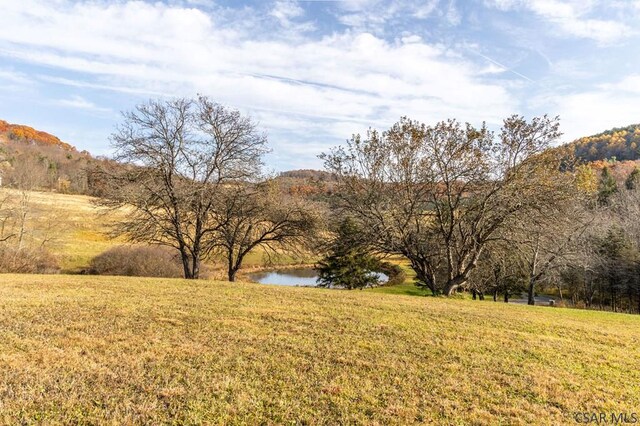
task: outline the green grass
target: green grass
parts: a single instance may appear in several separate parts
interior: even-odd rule
[[[366,290],[367,291],[377,293],[401,295],[418,296],[422,296],[431,295],[431,293],[428,289],[420,288],[415,285],[415,273],[411,268],[407,260],[395,258],[388,261],[400,265],[406,276],[405,281],[401,284],[371,288]]]
[[[507,305],[502,303],[397,296],[365,291],[343,291],[203,281],[74,276],[0,275],[0,423],[85,424],[296,424],[573,424],[573,412],[637,412],[640,408],[640,316],[574,310]]]

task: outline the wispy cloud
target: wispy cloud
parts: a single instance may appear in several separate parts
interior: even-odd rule
[[[429,123],[452,117],[476,123],[498,124],[509,113],[561,113],[568,134],[574,134],[580,126],[605,125],[617,118],[607,110],[580,102],[601,102],[619,113],[616,125],[622,125],[631,113],[619,109],[613,101],[617,96],[625,107],[635,111],[638,59],[621,61],[622,66],[585,67],[584,54],[604,55],[618,47],[613,42],[636,36],[628,18],[640,14],[632,3],[620,2],[603,14],[603,1],[513,0],[487,0],[483,3],[448,0],[388,0],[223,2],[207,0],[143,1],[43,0],[1,1],[3,9],[0,18],[0,88],[30,84],[34,91],[24,103],[25,112],[37,101],[57,111],[69,108],[101,121],[105,139],[116,119],[110,111],[125,109],[148,97],[192,96],[200,92],[254,116],[268,132],[279,165],[316,167],[318,152],[372,126],[383,128],[405,114]],[[5,96],[15,102],[27,97],[13,93]],[[512,29],[520,30],[518,40],[513,35]],[[93,130],[91,119],[82,122]],[[599,113],[606,121],[590,117]]]
[[[11,69],[4,69],[0,68],[0,90],[7,92],[13,92],[15,93],[33,89],[36,83],[32,78],[23,73],[15,71]]]
[[[275,18],[283,28],[292,29],[302,32],[316,29],[312,22],[299,22],[297,18],[302,18],[305,14],[305,10],[301,7],[297,1],[289,0],[278,0],[273,5],[269,13],[269,15]]]
[[[54,103],[60,106],[90,111],[99,112],[112,112],[109,108],[100,107],[93,103],[78,95],[74,95],[70,97],[65,99],[59,99]]]
[[[597,2],[578,0],[563,1],[557,0],[487,0],[486,3],[503,10],[509,10],[517,8],[526,9],[533,12],[554,25],[565,34],[575,37],[591,39],[601,43],[611,43],[632,35],[636,32],[625,23],[615,19],[605,19],[591,16]]]
[[[404,114],[430,121],[453,117],[479,122],[485,120],[497,122],[515,108],[516,100],[501,85],[489,83],[475,64],[439,45],[427,43],[419,37],[408,35],[401,39],[389,40],[373,34],[348,30],[315,38],[255,32],[257,25],[248,30],[240,23],[229,21],[229,15],[205,13],[199,9],[155,3],[129,2],[111,4],[88,2],[26,0],[26,5],[8,5],[0,16],[0,54],[20,62],[72,72],[75,77],[39,77],[55,84],[132,93],[161,93],[167,96],[208,94],[220,101],[243,109],[260,119],[271,135],[274,148],[289,146],[293,142],[332,145],[371,125],[385,126]],[[269,10],[283,24],[304,16],[297,4],[278,2]],[[84,97],[71,97],[58,102],[63,106],[95,111],[100,109]],[[307,152],[307,161],[314,162],[317,152]],[[308,128],[314,128],[318,133],[309,134]],[[364,2],[352,6],[366,7]],[[293,130],[290,117],[295,117]]]

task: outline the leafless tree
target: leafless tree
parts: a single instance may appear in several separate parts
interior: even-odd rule
[[[266,255],[288,253],[299,254],[309,248],[320,227],[321,220],[320,207],[300,198],[284,194],[274,180],[267,180],[258,184],[240,184],[225,188],[221,193],[217,210],[219,227],[206,249],[226,259],[228,280],[234,281],[246,255],[259,246]]]
[[[420,281],[434,292],[442,290],[447,296],[466,284],[488,243],[500,237],[500,232],[518,218],[528,215],[533,211],[544,211],[566,188],[567,179],[560,171],[561,156],[547,149],[560,135],[558,118],[540,117],[527,122],[523,117],[513,116],[505,120],[501,132],[497,137],[485,127],[475,128],[468,124],[464,126],[453,120],[439,123],[431,127],[404,117],[383,134],[371,129],[365,139],[356,134],[347,144],[322,155],[326,169],[338,177],[340,207],[362,222],[361,227],[370,231],[370,237],[380,251],[407,256]]]
[[[102,178],[107,183],[102,203],[114,207],[125,207],[130,214],[114,231],[133,240],[174,247],[180,252],[185,278],[198,278],[203,257],[210,248],[222,225],[215,210],[222,187],[252,180],[259,174],[262,156],[266,151],[266,136],[258,131],[256,124],[249,118],[201,96],[196,99],[152,100],[124,114],[123,122],[112,136],[112,142],[116,152],[115,159],[129,166],[104,168]]]
[[[571,191],[571,185],[562,200],[556,198],[554,205],[548,205],[544,211],[533,212],[522,219],[510,229],[509,234],[512,249],[516,251],[525,268],[527,283],[528,305],[534,305],[536,289],[539,283],[549,279],[555,273],[565,268],[579,256],[579,245],[585,232],[591,223],[591,219],[584,208],[582,201],[576,191]],[[556,284],[561,281],[555,277]],[[562,290],[560,286],[559,291],[562,298]]]

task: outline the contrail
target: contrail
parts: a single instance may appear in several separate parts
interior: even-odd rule
[[[537,82],[530,78],[525,75],[518,72],[491,58],[484,55],[476,51],[469,49],[470,51],[502,68],[516,75],[533,83]]]

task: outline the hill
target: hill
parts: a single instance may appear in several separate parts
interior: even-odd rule
[[[24,125],[12,124],[0,119],[0,140],[1,142],[4,138],[5,144],[7,140],[17,141],[23,144],[33,144],[45,147],[54,147],[64,151],[77,152],[76,148],[69,144],[62,141],[57,137],[46,132],[34,129],[34,128]]]
[[[278,175],[282,178],[304,179],[308,180],[321,181],[334,181],[337,179],[331,173],[324,171],[320,170],[308,169],[300,169],[296,170],[292,170],[282,172]]]
[[[507,305],[501,303],[385,295],[365,292],[280,287],[243,283],[105,277],[4,275],[0,283],[0,394],[2,398],[1,422],[7,424],[312,424],[573,424],[575,412],[635,413],[640,405],[639,335],[640,317],[600,312]]]
[[[61,194],[53,192],[24,191],[7,188],[0,188],[0,218],[9,217],[5,213],[12,210],[26,213],[24,228],[26,232],[25,245],[42,246],[56,255],[63,272],[78,272],[88,266],[91,259],[102,252],[123,242],[109,239],[108,234],[111,223],[118,217],[114,214],[106,215],[100,214],[101,210],[92,203],[92,198],[88,196]],[[9,233],[11,225],[20,226],[10,221],[4,221],[5,232]]]
[[[615,159],[619,161],[634,161],[640,159],[640,124],[635,124],[624,127],[616,128],[591,136],[583,137],[561,147],[576,158],[584,162],[594,162],[594,161]]]
[[[0,119],[0,183],[4,186],[25,189],[41,189],[72,193],[87,194],[91,192],[87,171],[88,167],[94,160],[88,152],[84,151],[80,152],[73,146],[46,132],[38,130],[28,126],[11,124]]]
[[[0,188],[0,243],[4,234],[10,234],[13,227],[21,226],[19,222],[9,218],[8,212],[25,213],[25,245],[44,248],[55,255],[63,273],[78,273],[83,270],[87,269],[92,258],[107,250],[126,243],[121,239],[110,239],[109,233],[114,222],[120,219],[121,211],[102,214],[106,211],[92,203],[93,197],[74,194],[62,194],[54,192],[28,191],[9,188]],[[262,250],[256,250],[247,256],[245,266],[250,267],[263,266],[265,259]],[[301,259],[293,259],[289,256],[282,255],[271,260],[276,265],[285,265],[301,263]],[[222,266],[210,261],[209,266],[216,270]]]

